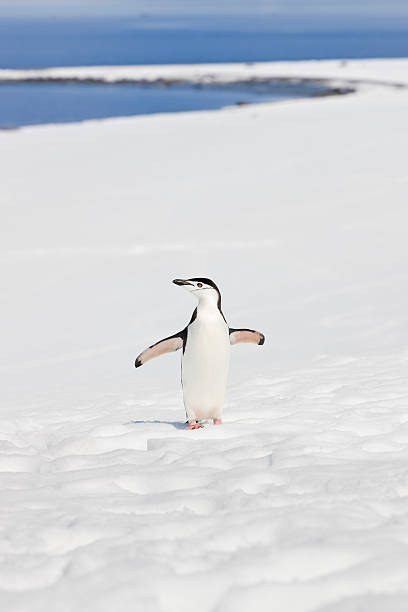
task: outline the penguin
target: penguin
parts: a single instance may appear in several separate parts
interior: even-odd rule
[[[184,403],[187,419],[187,428],[191,430],[203,427],[199,420],[212,419],[215,425],[222,424],[222,413],[226,391],[231,345],[246,342],[263,345],[266,337],[261,333],[251,329],[229,328],[221,308],[221,293],[214,281],[208,278],[191,278],[186,280],[176,278],[173,283],[187,290],[198,299],[198,303],[187,326],[179,332],[157,342],[140,353],[135,361],[135,367],[138,368],[153,358],[166,353],[182,349],[181,376]]]

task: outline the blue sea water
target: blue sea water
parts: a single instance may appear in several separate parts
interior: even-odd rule
[[[262,20],[236,23],[221,20],[211,22],[149,19],[131,18],[83,18],[69,19],[34,18],[30,19],[0,19],[0,68],[36,68],[56,66],[156,64],[216,62],[248,62],[253,61],[408,56],[408,36],[406,32],[350,31],[288,32],[276,31]],[[309,95],[313,92],[313,86],[272,86],[262,91],[253,86],[213,87],[176,86],[166,87],[119,84],[113,85],[66,83],[0,83],[0,127],[6,127],[55,122],[76,121],[94,118],[217,108],[242,101],[254,102]]]
[[[196,20],[183,24],[179,21],[129,18],[89,18],[63,19],[0,19],[0,68],[35,68],[49,66],[192,63],[205,62],[227,62],[374,57],[399,57],[408,56],[408,33],[404,31],[346,31],[288,32],[276,31],[261,19],[239,24],[227,20],[203,22]]]
[[[0,127],[9,128],[46,123],[72,122],[90,119],[157,113],[215,109],[239,103],[255,103],[311,95],[324,89],[323,85],[308,83],[278,83],[264,85],[239,83],[222,86],[185,84],[163,85],[144,85],[129,83],[110,84],[106,83],[53,82],[37,83],[32,81],[0,84]]]

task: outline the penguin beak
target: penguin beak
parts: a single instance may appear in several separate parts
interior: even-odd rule
[[[193,283],[190,282],[182,279],[174,279],[172,282],[177,285],[181,286],[185,285],[189,285],[194,286]]]

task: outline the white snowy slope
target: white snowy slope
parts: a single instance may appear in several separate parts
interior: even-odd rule
[[[369,84],[352,95],[203,112],[98,121],[0,132],[0,303],[0,609],[9,612],[191,612],[367,612],[405,612],[408,605],[408,367],[407,207],[408,89]],[[266,333],[265,346],[232,346],[232,367],[224,425],[186,432],[179,382],[179,353],[167,355],[134,370],[133,359],[145,346],[184,327],[196,304],[170,280],[197,275],[211,276],[222,287],[224,312],[231,326],[253,327]],[[386,81],[403,61],[376,62],[376,81]],[[362,62],[346,64],[364,81],[374,78],[368,67],[365,80]],[[307,77],[309,64],[301,63],[292,70]]]

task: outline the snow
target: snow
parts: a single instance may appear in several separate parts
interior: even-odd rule
[[[0,69],[0,80],[47,79],[73,79],[84,80],[91,79],[112,82],[124,80],[136,80],[154,81],[159,79],[170,80],[183,80],[203,82],[232,82],[241,80],[277,78],[323,79],[333,80],[370,81],[404,85],[408,85],[408,58],[391,59],[328,60],[277,62],[234,63],[171,65],[90,66],[62,67],[38,69]]]
[[[1,275],[0,534],[0,607],[8,612],[89,611],[237,612],[245,610],[292,612],[403,612],[408,606],[408,395],[406,190],[407,90],[383,85],[406,80],[407,60],[347,61],[347,78],[377,82],[346,96],[291,101],[217,111],[119,119],[0,132],[1,179],[0,260]],[[260,329],[266,336],[265,346],[234,346],[224,426],[185,431],[179,379],[179,354],[167,355],[134,370],[133,359],[147,345],[184,327],[195,305],[170,279],[199,275],[214,277],[223,292],[223,309],[230,325]],[[338,80],[340,62],[303,62],[276,66],[276,72],[307,77],[316,71]],[[157,74],[167,75],[168,67],[156,67]]]

